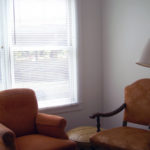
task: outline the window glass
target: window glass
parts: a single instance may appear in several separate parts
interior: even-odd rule
[[[77,102],[76,95],[77,95],[76,91],[76,59],[75,36],[75,9],[74,0],[12,0],[14,1],[8,0],[9,3],[7,3],[9,12],[7,18],[7,22],[8,30],[7,28],[8,37],[7,41],[8,49],[5,55],[7,55],[5,60],[7,68],[5,79],[5,81],[9,82],[6,87],[9,88],[30,88],[34,90],[36,94],[40,108],[45,107],[63,105],[75,103]],[[1,80],[1,73],[0,75],[0,82]],[[4,70],[4,68],[0,68],[0,69]]]

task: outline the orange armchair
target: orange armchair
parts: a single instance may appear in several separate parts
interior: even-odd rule
[[[116,114],[124,109],[123,127],[119,127],[99,132],[95,135],[90,138],[91,143],[95,146],[97,147],[104,148],[107,150],[150,150],[150,132],[149,130],[132,127],[127,127],[127,122],[135,123],[138,124],[143,125],[147,125],[150,129],[150,79],[141,79],[130,85],[125,88],[125,103],[115,111],[108,113],[97,113],[91,116],[91,118],[97,118],[97,122],[98,132],[100,129],[100,118],[103,117],[108,117]]]
[[[64,130],[66,125],[66,120],[62,117],[54,115],[50,115],[42,113],[38,113],[38,109],[36,97],[34,92],[30,89],[11,89],[9,90],[1,91],[0,94],[0,150],[75,150],[76,146],[76,144],[72,141],[68,140],[67,134],[66,134]]]

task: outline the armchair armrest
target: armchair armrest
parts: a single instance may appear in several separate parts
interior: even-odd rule
[[[109,117],[114,115],[120,112],[125,108],[126,108],[126,104],[125,103],[123,104],[118,108],[115,110],[111,112],[105,113],[96,113],[91,116],[88,116],[92,119],[96,119],[95,118],[97,119],[97,132],[101,131],[100,130],[100,117]]]
[[[0,150],[15,150],[16,149],[15,142],[15,133],[11,130],[2,124],[0,122]]]
[[[105,113],[96,113],[89,117],[92,119],[93,119],[97,117],[109,117],[114,115],[122,111],[126,106],[125,102],[124,104],[123,104],[118,108],[115,110],[111,112]]]
[[[42,113],[38,113],[36,120],[36,126],[38,133],[43,134],[54,137],[58,138],[67,139],[68,139],[68,137],[64,130],[66,125],[66,120],[62,117],[59,116],[46,114]]]

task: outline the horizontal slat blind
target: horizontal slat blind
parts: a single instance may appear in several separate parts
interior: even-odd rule
[[[14,16],[15,22],[14,21],[15,28],[14,32],[11,34],[14,34],[13,38],[13,43],[17,45],[26,45],[24,46],[31,45],[39,45],[66,46],[70,46],[71,44],[71,38],[70,40],[71,34],[70,29],[71,25],[71,21],[69,9],[68,0],[14,0],[14,12],[15,12]]]
[[[67,104],[74,103],[74,97],[73,90],[74,92],[73,67],[73,61],[72,57],[73,53],[72,36],[72,15],[70,10],[72,6],[70,2],[73,0],[14,0],[14,11],[13,17],[14,23],[10,32],[9,35],[10,42],[9,42],[12,59],[11,63],[12,79],[12,87],[22,87],[31,88],[36,91],[36,93],[39,103],[40,107],[50,106],[61,105]]]

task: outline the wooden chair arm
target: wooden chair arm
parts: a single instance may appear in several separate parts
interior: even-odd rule
[[[125,103],[123,104],[118,108],[115,110],[111,112],[105,113],[96,113],[91,116],[88,116],[92,119],[95,119],[96,117],[97,123],[97,132],[101,131],[100,130],[100,125],[101,127],[100,121],[100,117],[109,117],[114,115],[120,112],[125,108],[126,108],[126,104]],[[125,123],[124,122],[124,124],[125,124]]]
[[[12,150],[16,150],[15,143],[15,133],[11,130],[2,124],[0,122],[0,149],[4,150],[2,149]]]
[[[115,110],[111,112],[105,113],[96,113],[89,117],[92,119],[93,119],[97,117],[109,117],[114,115],[122,111],[126,106],[125,102],[124,104],[123,104],[118,108]]]

